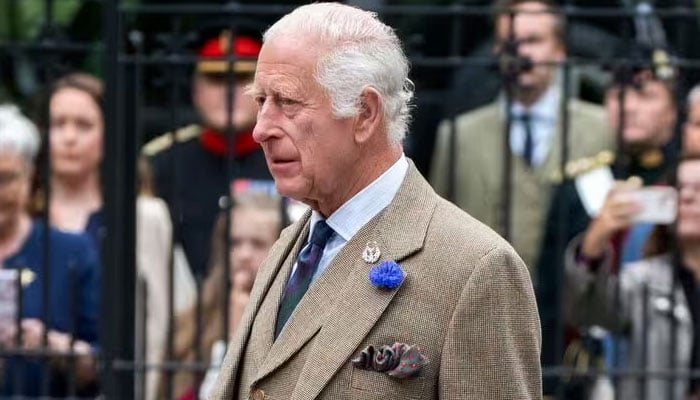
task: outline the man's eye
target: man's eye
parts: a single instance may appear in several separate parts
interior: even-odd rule
[[[536,44],[542,41],[543,40],[539,37],[535,36],[524,37],[520,42],[520,44],[525,45],[531,45]]]
[[[279,102],[280,105],[285,106],[294,105],[299,103],[295,100],[288,98],[279,98],[278,102]]]
[[[255,97],[254,95],[254,100],[258,106],[262,107],[265,101],[265,96],[261,95],[256,95]]]

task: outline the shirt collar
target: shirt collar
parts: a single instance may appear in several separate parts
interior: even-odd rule
[[[341,237],[347,242],[368,222],[378,214],[392,202],[402,183],[408,169],[408,162],[404,154],[387,170],[369,185],[359,192],[332,214],[325,222]],[[310,221],[311,225],[310,238],[316,222],[324,218],[314,210]]]
[[[526,112],[527,112],[534,118],[541,120],[552,121],[556,121],[559,110],[559,88],[555,85],[550,85],[546,92],[529,108],[526,107],[517,101],[513,103],[511,110],[514,116],[519,116]]]
[[[518,101],[514,100],[511,106],[511,115],[516,116],[522,115],[525,111],[529,112],[531,116],[538,120],[552,122],[557,122],[560,109],[559,105],[560,89],[562,83],[561,72],[557,71],[552,82],[542,96],[530,107],[526,107]],[[505,93],[502,92],[499,96],[499,101],[501,104],[500,111],[505,117],[506,103]]]

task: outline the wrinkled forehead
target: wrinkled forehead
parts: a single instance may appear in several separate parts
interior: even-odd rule
[[[316,86],[316,70],[321,51],[321,46],[315,46],[314,40],[308,39],[292,37],[288,38],[277,38],[266,42],[261,51],[253,83],[253,88],[259,91],[286,94],[303,92]]]
[[[265,65],[260,63],[253,82],[251,86],[253,92],[268,93],[272,93],[287,97],[305,91],[309,86],[309,79],[313,79],[313,75],[299,68],[295,68],[293,65],[275,64],[271,64]]]

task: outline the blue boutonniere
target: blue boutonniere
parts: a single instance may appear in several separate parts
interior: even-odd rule
[[[370,280],[373,285],[380,289],[389,290],[393,290],[399,287],[402,283],[405,277],[405,273],[398,263],[392,261],[384,261],[370,270],[369,277]]]

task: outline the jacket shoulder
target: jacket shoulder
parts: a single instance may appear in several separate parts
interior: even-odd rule
[[[459,129],[466,127],[479,126],[485,124],[499,123],[499,113],[498,104],[492,103],[461,114],[456,117],[455,121]]]
[[[477,260],[494,250],[499,249],[517,256],[511,245],[492,229],[452,203],[441,198],[435,210],[432,223],[434,227],[428,232],[434,236],[427,240],[441,242],[442,249],[449,248],[451,252],[463,259]]]
[[[179,129],[174,132],[168,132],[157,137],[151,140],[144,145],[142,149],[142,154],[149,157],[152,157],[172,147],[174,143],[183,143],[199,137],[201,133],[201,126],[193,124]]]
[[[484,141],[495,143],[493,140],[501,136],[485,134],[501,129],[502,124],[500,120],[498,103],[492,103],[458,115],[453,119],[446,119],[442,121],[438,132],[443,139],[439,147],[441,151],[445,151],[448,147],[447,139],[450,135],[452,123],[454,126],[454,133],[459,139],[456,144],[464,151],[466,150],[483,148],[486,144]],[[477,146],[472,146],[474,140],[478,140],[481,143]]]
[[[572,99],[569,104],[569,109],[573,116],[583,119],[592,120],[600,123],[604,123],[605,119],[605,109],[600,105],[588,102],[578,99]]]

